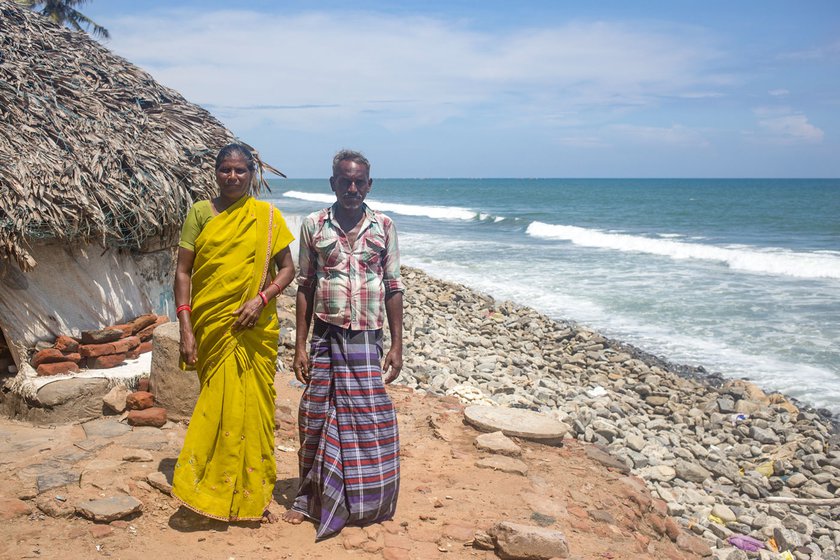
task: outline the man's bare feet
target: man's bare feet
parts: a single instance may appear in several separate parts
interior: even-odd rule
[[[301,513],[290,509],[285,512],[282,516],[283,521],[295,525],[302,523],[304,519],[304,515]]]

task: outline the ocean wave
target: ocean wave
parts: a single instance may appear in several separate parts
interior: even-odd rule
[[[480,218],[479,213],[465,208],[458,207],[413,205],[381,202],[374,199],[366,199],[366,203],[372,208],[380,211],[412,216],[422,216],[434,219],[455,220],[475,220]],[[325,203],[332,203],[336,200],[334,195],[293,191],[286,191],[283,196],[314,202]]]
[[[526,234],[539,238],[569,241],[577,245],[666,256],[676,260],[693,259],[722,262],[733,269],[750,272],[790,276],[801,278],[840,278],[840,257],[822,252],[804,253],[780,249],[743,246],[723,247],[618,233],[608,233],[575,226],[555,225],[534,221],[527,227]]]

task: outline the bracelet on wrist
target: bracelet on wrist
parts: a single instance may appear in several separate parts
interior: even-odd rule
[[[264,306],[268,306],[268,299],[264,292],[260,291],[258,294],[264,305]]]
[[[191,313],[192,310],[190,305],[186,304],[181,305],[177,306],[176,311],[176,316],[180,314],[180,312],[185,310]]]

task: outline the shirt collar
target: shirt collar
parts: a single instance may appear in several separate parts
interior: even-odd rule
[[[363,203],[363,206],[365,214],[365,218],[372,223],[377,223],[378,219],[376,213],[365,203]],[[332,222],[333,211],[337,203],[337,201],[327,208],[324,216],[323,221],[327,221]]]

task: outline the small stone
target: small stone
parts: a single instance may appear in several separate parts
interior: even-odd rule
[[[525,525],[509,522],[500,522],[491,529],[491,534],[495,539],[499,555],[510,559],[532,559],[569,558],[569,548],[565,536],[562,532],[545,528]]]
[[[641,452],[644,447],[645,447],[646,443],[645,439],[643,437],[633,434],[631,434],[625,437],[625,444],[631,449],[637,452]]]
[[[141,450],[132,450],[123,455],[122,460],[129,462],[150,462],[154,460],[153,456],[150,451],[139,449]]]
[[[342,538],[342,544],[345,549],[349,550],[361,548],[368,540],[368,537],[362,529],[358,527],[347,527],[341,532]]]
[[[806,483],[808,479],[807,476],[802,473],[797,472],[791,475],[787,480],[787,485],[792,488],[797,488],[801,486]]]
[[[172,490],[172,486],[168,481],[166,477],[162,472],[157,471],[147,475],[146,479],[149,484],[153,487],[157,489],[165,494],[170,495]]]
[[[479,435],[475,440],[475,444],[478,449],[492,453],[516,457],[521,455],[522,449],[510,439],[504,435],[502,431],[488,433]]]
[[[736,521],[737,517],[735,513],[728,507],[722,504],[715,504],[712,509],[711,514],[719,518],[726,523],[730,523]]]
[[[115,412],[120,413],[124,411],[126,407],[126,399],[130,392],[124,385],[115,385],[103,398],[103,403],[111,410]]]
[[[0,497],[0,520],[7,521],[19,517],[23,517],[29,515],[32,510],[31,506],[25,502],[17,499]]]
[[[116,496],[114,497],[88,501],[83,503],[78,506],[77,511],[83,516],[89,519],[100,522],[108,522],[123,518],[139,511],[142,507],[142,503],[138,500],[130,496]]]
[[[97,539],[102,538],[109,536],[113,533],[113,528],[109,525],[105,525],[95,524],[89,527],[89,531],[92,536]]]
[[[476,531],[474,534],[473,547],[482,550],[491,550],[495,549],[495,544],[494,539],[490,535],[483,531]]]
[[[527,464],[517,459],[509,457],[497,455],[493,455],[482,459],[475,463],[478,468],[484,468],[496,470],[511,474],[516,474],[524,476],[527,474],[528,468]]]

